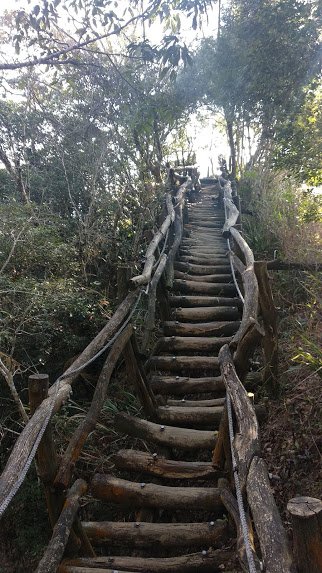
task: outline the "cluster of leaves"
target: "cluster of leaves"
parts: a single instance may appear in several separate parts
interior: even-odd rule
[[[223,111],[226,120],[235,177],[238,168],[242,169],[243,153],[248,156],[253,164],[269,155],[276,144],[279,167],[291,169],[312,182],[320,176],[319,166],[321,133],[319,104],[321,95],[317,88],[320,56],[319,40],[321,7],[318,1],[304,2],[293,0],[277,0],[273,2],[266,0],[231,0],[225,14],[219,37],[215,40],[206,38],[201,44],[197,57],[198,81],[203,84],[204,100],[209,107]],[[249,139],[249,149],[243,152]],[[258,148],[254,153],[255,142]],[[250,141],[251,132],[254,142]],[[310,133],[310,126],[315,133]]]
[[[163,194],[162,173],[171,132],[182,127],[186,114],[186,100],[169,79],[158,80],[158,62],[143,65],[141,61],[120,57],[116,64],[107,54],[98,53],[88,59],[84,57],[82,67],[67,65],[40,76],[34,69],[18,73],[18,77],[8,80],[12,89],[18,89],[23,97],[17,102],[3,100],[0,104],[0,213],[0,266],[3,328],[0,349],[5,355],[14,356],[18,363],[31,369],[61,367],[66,359],[80,351],[95,333],[111,311],[116,292],[116,269],[121,262],[133,267],[143,257]]]
[[[158,19],[165,28],[173,32],[179,32],[181,24],[180,14],[184,14],[191,22],[192,29],[196,29],[207,9],[213,4],[215,0],[169,0],[165,3],[158,0],[150,0],[144,8],[139,0],[129,0],[125,6],[120,2],[108,0],[39,0],[37,4],[32,4],[31,9],[20,9],[16,12],[15,21],[16,30],[13,36],[13,42],[18,56],[24,44],[36,51],[38,58],[12,63],[11,69],[17,68],[21,65],[35,65],[36,61],[40,63],[51,64],[64,63],[78,57],[79,50],[90,48],[99,41],[118,35],[124,31],[128,34],[132,27],[140,22],[144,26],[151,25]],[[180,59],[186,64],[190,59],[186,45],[179,46],[177,38],[175,42],[165,39],[162,46],[156,48],[151,46],[148,42],[144,41],[136,46],[136,53],[140,52],[140,56],[149,61],[159,58],[164,64],[175,67]],[[67,36],[63,33],[64,27],[64,19],[67,19],[72,32]],[[10,65],[0,65],[0,69],[10,69]],[[130,50],[133,50],[133,43],[130,41]]]

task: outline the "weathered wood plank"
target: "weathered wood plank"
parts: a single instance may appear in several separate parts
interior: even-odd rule
[[[133,572],[140,573],[212,573],[217,570],[221,566],[230,563],[234,557],[231,551],[225,550],[215,550],[209,549],[208,551],[185,555],[179,557],[157,558],[127,557],[120,556],[100,557],[93,559],[80,558],[72,560],[65,560],[59,568],[57,573],[106,573],[118,571],[118,573],[122,573],[122,569],[129,573]],[[232,573],[226,568],[224,573]]]
[[[83,526],[90,540],[95,543],[111,545],[130,545],[136,547],[151,547],[155,548],[178,547],[207,547],[215,545],[227,535],[227,522],[217,520],[210,523],[155,523],[133,522],[83,522]]]
[[[157,424],[140,419],[134,417],[124,413],[120,413],[115,416],[114,424],[116,429],[122,432],[151,442],[157,445],[171,447],[181,448],[184,450],[207,449],[212,449],[215,445],[217,432],[213,431],[198,430],[182,428]]]
[[[219,319],[221,321],[211,322],[194,322],[196,323],[173,321],[168,321],[163,324],[163,328],[165,336],[230,336],[234,335],[240,326],[240,321],[236,320],[226,321],[225,322]],[[233,316],[236,316],[236,309],[232,312],[234,312]]]
[[[172,351],[177,352],[213,352],[217,351],[225,344],[229,344],[231,337],[205,337],[191,336],[187,337],[181,336],[171,336],[169,337],[161,337],[159,338],[155,348],[155,353],[170,352]]]
[[[93,496],[97,499],[127,506],[136,507],[147,507],[163,509],[176,510],[189,508],[189,510],[208,510],[215,513],[223,510],[223,508],[218,489],[214,488],[190,487],[173,487],[150,483],[138,483],[125,480],[102,474],[96,474],[93,478],[91,484],[91,491]]]
[[[219,371],[219,363],[217,357],[203,356],[187,356],[176,355],[172,356],[152,356],[146,363],[147,372],[152,369],[157,370],[169,371],[198,370],[217,372]]]
[[[78,479],[73,485],[67,494],[66,500],[64,506],[57,522],[54,527],[52,536],[43,556],[37,567],[36,573],[56,573],[58,567],[64,553],[75,517],[79,508],[79,498],[87,492],[87,485],[84,480]]]
[[[145,452],[129,449],[131,450],[121,450],[114,455],[112,460],[118,469],[121,469],[132,472],[141,472],[166,478],[177,479],[185,479],[210,478],[214,479],[216,476],[216,471],[210,463],[198,462],[178,461],[170,459],[166,459],[156,453],[152,454]]]
[[[238,308],[233,306],[223,307],[203,307],[195,308],[191,307],[185,308],[176,308],[174,311],[174,316],[176,320],[181,320],[189,322],[208,322],[216,320],[221,321],[236,321],[240,318],[240,314]]]

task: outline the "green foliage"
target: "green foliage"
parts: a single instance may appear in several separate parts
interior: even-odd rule
[[[181,59],[185,63],[189,62],[189,54],[186,45],[180,46],[177,38],[174,43],[166,33],[174,34],[180,32],[181,22],[180,15],[183,14],[190,20],[192,29],[196,29],[201,23],[202,17],[215,0],[169,0],[165,3],[158,0],[150,0],[145,7],[137,0],[130,0],[126,3],[107,0],[94,1],[88,0],[38,0],[37,4],[32,3],[29,9],[25,8],[18,9],[15,13],[15,24],[13,28],[11,41],[18,56],[21,52],[23,47],[29,48],[34,47],[41,49],[40,61],[45,64],[70,63],[77,66],[80,48],[85,48],[88,53],[94,47],[93,55],[98,41],[115,36],[119,36],[121,31],[125,30],[128,38],[135,25],[150,26],[157,20],[162,24],[166,32],[165,40],[159,48],[151,47],[145,40],[136,44],[135,53],[145,61],[151,61],[156,58],[161,60],[163,65],[175,68]],[[65,24],[66,14],[72,34],[75,39],[72,46],[62,47],[61,38]],[[135,43],[130,41],[129,45],[132,50]],[[58,25],[59,33],[55,32]],[[65,37],[70,39],[70,34]]]
[[[277,251],[278,256],[294,262],[318,263],[321,258],[321,245],[322,199],[320,195],[315,195],[309,191],[302,191],[296,180],[286,173],[273,171],[267,168],[258,168],[244,173],[240,183],[240,193],[244,205],[253,212],[253,216],[247,218],[244,223],[251,244],[255,252],[270,259],[274,258],[274,251]]]
[[[277,146],[276,154],[279,167],[290,169],[312,183],[319,181],[321,148],[319,93],[312,94],[305,86],[316,83],[319,72],[319,37],[321,30],[320,8],[318,2],[305,2],[290,0],[231,0],[225,13],[220,35],[216,40],[207,38],[201,44],[196,57],[198,82],[203,86],[204,100],[212,109],[221,110],[225,116],[233,168],[243,168],[243,163],[247,138],[249,143],[247,153],[251,165],[271,154],[273,140]]]
[[[318,273],[317,275],[307,275],[303,283],[307,300],[302,312],[301,318],[297,320],[294,339],[300,342],[297,353],[292,359],[292,361],[299,364],[303,364],[307,366],[322,378],[322,361],[321,338],[322,300],[321,277]]]
[[[46,503],[43,488],[38,479],[34,467],[32,467],[27,476],[21,488],[10,505],[6,512],[6,517],[3,521],[0,536],[0,541],[2,552],[0,571],[15,571],[15,573],[22,573],[35,570],[38,562],[47,544],[51,534],[51,530],[48,517],[46,510]],[[1,459],[1,465],[5,461]]]
[[[56,279],[40,281],[30,278],[10,279],[4,276],[0,281],[2,330],[0,336],[0,346],[5,355],[13,352],[17,361],[26,367],[51,367],[52,361],[57,361],[56,368],[63,365],[65,361],[83,348],[90,337],[95,335],[110,311],[107,300],[102,297],[101,293],[80,287],[76,279]]]
[[[316,186],[322,184],[322,169],[321,165],[322,149],[322,81],[320,77],[319,82],[315,82],[305,90],[305,100],[302,106],[292,114],[290,118],[281,123],[277,131],[275,139],[274,162],[276,166],[291,170],[297,176],[300,181],[305,181],[309,184]]]
[[[71,277],[80,272],[80,267],[76,245],[66,221],[59,216],[52,213],[45,207],[39,208],[29,205],[24,205],[13,201],[0,205],[0,267],[15,280],[21,277],[32,277],[40,279],[60,276]]]

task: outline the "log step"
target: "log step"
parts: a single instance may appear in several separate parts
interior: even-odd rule
[[[174,321],[168,321],[163,323],[163,331],[166,336],[172,336],[176,335],[180,336],[231,336],[236,333],[240,325],[240,321],[230,321],[222,322],[224,321],[216,322],[194,323]]]
[[[189,307],[185,308],[177,307],[173,312],[175,319],[181,321],[202,323],[203,322],[213,322],[214,320],[225,321],[237,321],[240,317],[239,311],[237,307],[230,306],[228,307]]]
[[[181,256],[180,257],[180,261],[185,262],[193,263],[193,264],[214,266],[222,264],[227,265],[227,255],[215,255],[212,257],[200,257],[192,255],[190,256],[183,255]]]
[[[233,306],[237,307],[241,306],[241,302],[239,298],[233,297],[222,297],[208,296],[186,295],[174,295],[169,297],[169,302],[171,307],[219,307]]]
[[[228,523],[222,520],[218,520],[207,523],[177,523],[111,522],[107,521],[101,522],[83,522],[82,525],[91,542],[95,544],[118,545],[130,545],[136,547],[151,547],[155,548],[172,547],[191,547],[193,546],[202,548],[212,546],[227,535]]]
[[[224,410],[224,406],[203,407],[194,406],[192,407],[174,406],[158,406],[158,415],[160,422],[165,424],[188,428],[218,428]],[[266,418],[266,407],[258,404],[255,408],[256,414],[259,422]]]
[[[163,337],[159,338],[155,348],[155,353],[161,353],[173,351],[176,352],[212,352],[217,351],[225,344],[229,344],[232,338],[228,337],[188,337],[172,336],[170,337]]]
[[[189,370],[191,371],[196,370],[200,370],[216,372],[220,371],[218,357],[206,356],[177,356],[152,356],[146,363],[146,367],[147,371],[152,369],[164,371],[176,371]]]
[[[104,474],[95,474],[91,483],[91,492],[93,497],[102,501],[115,503],[133,508],[142,508],[142,507],[173,510],[181,510],[189,508],[189,511],[207,510],[213,513],[217,513],[223,510],[223,507],[218,489],[214,488],[165,486],[157,484],[143,482],[139,483],[125,480]]]
[[[117,573],[158,573],[212,573],[218,570],[222,570],[222,565],[228,564],[234,559],[235,555],[232,551],[217,549],[210,549],[205,551],[175,557],[159,558],[153,558],[118,556],[90,557],[81,557],[73,559],[65,559],[59,567],[57,573]],[[229,573],[226,567],[225,572]]]
[[[175,279],[180,279],[188,281],[201,282],[224,283],[228,284],[233,282],[232,274],[216,274],[196,275],[198,276],[191,275],[185,272],[175,271],[174,276]]]
[[[219,295],[227,295],[236,296],[236,289],[234,284],[228,284],[205,282],[190,281],[186,280],[174,279],[173,284],[173,290],[178,292],[196,293],[200,293]]]
[[[178,461],[164,458],[155,453],[153,454],[136,450],[129,449],[127,450],[121,450],[114,455],[112,461],[119,470],[124,470],[132,472],[138,472],[157,476],[169,479],[177,479],[216,478],[217,472],[210,463],[200,462]]]
[[[169,398],[166,402],[167,406],[190,407],[201,407],[224,406],[225,402],[225,398],[221,398],[201,400],[187,400],[184,398],[180,400],[170,399]]]
[[[158,409],[158,416],[161,423],[189,428],[196,428],[205,427],[218,428],[222,415],[224,407],[222,406],[206,407],[189,407],[167,406],[160,406]]]
[[[183,272],[188,272],[194,275],[203,275],[208,273],[211,274],[227,274],[231,273],[231,268],[229,264],[226,264],[214,266],[204,266],[200,265],[192,264],[176,261],[174,264],[174,269]]]
[[[180,396],[184,395],[204,393],[219,394],[224,395],[225,391],[225,386],[221,377],[203,377],[199,378],[174,376],[159,376],[155,375],[151,377],[150,382],[151,387],[155,394],[168,395],[176,395]],[[255,390],[261,382],[261,374],[258,372],[248,373],[244,384],[247,390]]]
[[[157,445],[177,448],[185,450],[206,450],[213,449],[215,445],[217,435],[217,431],[196,430],[158,424],[137,418],[124,413],[118,413],[115,417],[114,423],[116,429],[123,433],[152,442]]]

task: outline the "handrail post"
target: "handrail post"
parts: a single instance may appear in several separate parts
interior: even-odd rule
[[[322,501],[311,497],[298,497],[292,499],[288,502],[287,509],[290,514],[293,532],[293,549],[298,573],[321,573],[322,569]]]
[[[59,518],[65,502],[65,496],[63,492],[54,487],[54,482],[58,469],[58,459],[54,442],[51,423],[49,422],[37,450],[36,459],[36,464],[37,474],[44,487],[48,514],[51,526],[53,529]],[[35,374],[28,377],[28,386],[29,400],[31,415],[33,415],[37,409],[48,395],[49,381],[49,376],[46,374]],[[77,534],[72,529],[68,544],[68,548],[71,553],[81,548],[83,555],[94,555],[94,553],[78,518],[75,523]]]
[[[50,523],[53,528],[60,514],[64,501],[63,493],[58,492],[53,488],[53,484],[58,467],[58,463],[52,430],[51,423],[49,422],[37,450],[36,461],[37,474],[44,486],[46,501]],[[35,374],[29,376],[28,383],[29,400],[31,415],[33,415],[42,402],[48,397],[49,377],[47,374]]]

